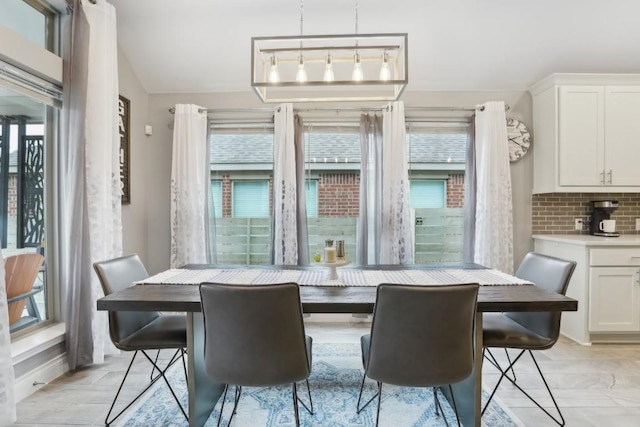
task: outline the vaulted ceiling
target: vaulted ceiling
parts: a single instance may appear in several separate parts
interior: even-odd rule
[[[640,2],[635,0],[359,0],[359,33],[407,32],[409,40],[409,91],[526,90],[531,84],[553,72],[640,73]],[[300,0],[109,0],[117,9],[119,45],[148,93],[250,91],[250,40],[252,36],[298,35],[300,31]],[[304,35],[353,33],[355,29],[355,9],[353,0],[305,0],[304,5]]]

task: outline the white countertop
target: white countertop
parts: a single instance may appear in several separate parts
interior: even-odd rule
[[[587,234],[577,235],[559,234],[551,235],[546,234],[544,235],[533,235],[532,238],[538,240],[542,240],[555,242],[568,243],[577,245],[592,246],[640,246],[640,235],[636,234],[629,234],[621,235],[618,237],[609,237],[595,236]]]

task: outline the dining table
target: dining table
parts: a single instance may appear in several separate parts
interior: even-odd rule
[[[376,298],[377,285],[381,283],[422,284],[479,283],[476,318],[476,331],[482,331],[482,312],[527,312],[576,311],[579,304],[576,300],[563,295],[547,291],[519,278],[472,263],[348,266],[339,268],[337,279],[329,275],[328,269],[322,265],[297,266],[232,265],[189,264],[181,268],[163,271],[128,288],[98,299],[96,309],[111,311],[154,311],[187,312],[187,377],[189,426],[203,426],[208,419],[223,391],[224,385],[215,382],[206,375],[204,360],[204,325],[198,285],[204,282],[236,283],[245,285],[294,281],[300,284],[300,297],[304,313],[339,313],[372,314]],[[453,385],[460,421],[465,425],[481,426],[482,368],[482,333],[476,332],[474,369],[468,378]],[[449,400],[448,388],[442,388]]]

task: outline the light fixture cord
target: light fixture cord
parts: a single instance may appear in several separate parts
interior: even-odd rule
[[[303,17],[304,9],[303,0],[300,0],[300,35],[302,38],[303,34]],[[303,46],[303,43],[301,39],[300,44],[300,48],[304,47]]]
[[[359,1],[357,0],[355,0],[355,35],[357,36],[358,34],[358,17]],[[357,37],[355,43],[356,47],[356,55],[358,52],[358,41]]]

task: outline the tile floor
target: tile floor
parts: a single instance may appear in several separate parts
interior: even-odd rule
[[[640,345],[604,345],[582,346],[562,337],[552,349],[537,353],[537,359],[551,386],[569,427],[588,427],[592,426],[613,427],[640,426]],[[90,367],[62,376],[17,404],[18,420],[15,426],[79,426],[102,425],[112,397],[131,356],[127,353],[117,356],[110,356],[104,365]],[[510,385],[504,383],[498,393],[499,397],[526,426],[555,426],[554,422]],[[368,323],[355,322],[351,323],[307,323],[307,333],[313,336],[315,342],[359,342],[359,337],[368,330]],[[541,396],[545,406],[551,404],[528,356],[522,356],[527,358],[516,372],[520,381],[524,381],[533,396]],[[484,377],[486,386],[494,384],[498,377],[495,369],[485,362]],[[142,383],[149,374],[145,363],[136,363],[134,370],[136,380]]]

